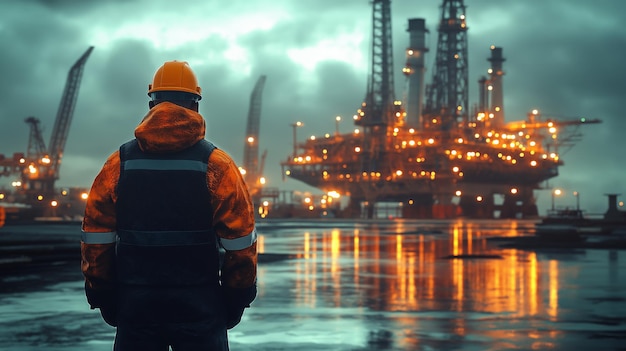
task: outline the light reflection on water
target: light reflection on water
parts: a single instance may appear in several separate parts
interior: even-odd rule
[[[553,350],[616,349],[625,341],[626,298],[626,271],[618,264],[625,259],[623,250],[535,251],[498,248],[489,237],[527,235],[532,232],[533,222],[525,221],[394,221],[288,221],[259,223],[259,251],[263,254],[287,254],[289,259],[260,262],[258,274],[259,295],[245,315],[241,324],[229,332],[232,351],[331,350],[349,351],[382,350],[464,350],[549,349]],[[24,351],[44,348],[51,350],[111,350],[113,331],[86,305],[81,282],[77,280],[58,284],[50,284],[37,291],[5,291],[0,294],[0,349]],[[28,276],[2,278],[2,284],[14,284],[35,279],[31,271]],[[466,256],[481,255],[475,258],[455,259],[448,256]]]
[[[328,308],[353,332],[338,335],[343,343],[366,346],[368,332],[380,330],[392,331],[392,345],[389,349],[408,350],[463,346],[463,349],[542,348],[561,349],[574,335],[571,327],[561,328],[558,323],[578,323],[574,329],[581,328],[592,334],[597,326],[580,324],[582,319],[589,317],[588,309],[603,314],[583,298],[587,295],[602,298],[609,293],[601,287],[608,283],[624,293],[624,271],[610,272],[606,251],[542,252],[498,248],[488,237],[526,235],[533,224],[527,221],[469,221],[435,222],[395,221],[370,224],[359,223],[350,228],[319,228],[310,223],[301,223],[302,229],[294,228],[264,231],[261,225],[261,251],[271,252],[275,249],[295,255],[287,270],[281,269],[286,282],[276,282],[271,269],[261,267],[259,276],[261,293],[257,305],[264,305],[265,297],[277,293],[274,289],[289,290],[294,314]],[[600,277],[607,279],[598,286],[586,284]],[[381,313],[374,323],[370,319],[377,311]],[[450,256],[477,256],[473,258],[455,259]],[[319,339],[332,343],[328,336],[322,334]],[[617,310],[624,318],[624,304]],[[326,318],[319,318],[316,323],[327,323]],[[342,309],[351,309],[347,317]],[[613,255],[624,254],[613,250]]]

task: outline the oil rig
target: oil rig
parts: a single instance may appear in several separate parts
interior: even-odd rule
[[[377,204],[396,203],[402,218],[531,218],[539,215],[534,194],[548,180],[558,175],[558,168],[564,164],[559,155],[560,148],[573,142],[580,134],[563,135],[567,127],[602,122],[596,119],[577,118],[561,120],[545,118],[535,109],[523,121],[505,123],[503,99],[503,52],[501,47],[492,46],[488,76],[479,78],[479,102],[470,107],[468,99],[468,56],[466,11],[463,0],[443,0],[438,27],[438,36],[432,82],[425,85],[426,36],[428,32],[424,18],[408,19],[409,46],[406,50],[406,65],[402,70],[408,82],[405,102],[395,98],[390,0],[373,0],[371,62],[365,99],[354,117],[354,133],[329,135],[294,144],[294,152],[281,165],[284,175],[330,193],[349,196],[349,203],[339,216],[372,218],[376,216]]]
[[[76,103],[85,65],[94,47],[88,48],[72,66],[69,71],[48,145],[44,141],[40,120],[32,116],[25,119],[30,128],[28,141],[27,152],[15,152],[10,158],[0,153],[0,176],[12,177],[16,175],[20,179],[12,182],[13,191],[7,192],[0,190],[0,205],[7,208],[7,221],[16,220],[30,220],[37,217],[59,217],[64,215],[82,213],[87,194],[83,189],[74,188],[70,189],[55,189],[55,183],[59,178],[60,167]]]

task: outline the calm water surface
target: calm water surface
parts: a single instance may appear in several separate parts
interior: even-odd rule
[[[531,251],[499,248],[489,237],[531,235],[534,223],[529,221],[308,221],[259,222],[259,251],[267,256],[284,255],[280,260],[261,259],[258,275],[259,295],[241,324],[230,332],[231,350],[343,350],[354,351],[377,350],[617,350],[626,346],[626,253],[618,250],[545,250]],[[32,270],[17,276],[2,277],[0,293],[0,350],[110,350],[115,331],[102,322],[98,312],[89,310],[84,297],[78,262],[53,269]],[[78,228],[66,227],[64,235],[80,235]],[[25,236],[32,229],[24,228]]]

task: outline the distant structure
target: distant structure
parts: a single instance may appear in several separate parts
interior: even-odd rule
[[[246,128],[246,139],[244,145],[244,155],[243,166],[240,170],[245,180],[253,202],[259,216],[263,218],[268,214],[269,201],[276,202],[279,192],[277,188],[265,186],[266,182],[264,175],[264,168],[267,150],[265,150],[259,155],[259,140],[261,121],[262,100],[263,90],[267,79],[267,75],[261,75],[258,79],[251,93]]]
[[[250,96],[249,110],[248,114],[246,132],[246,139],[244,145],[244,158],[243,162],[244,168],[244,177],[250,188],[252,196],[261,190],[262,177],[266,152],[265,151],[259,161],[259,145],[260,123],[263,90],[267,77],[264,75],[260,75]]]
[[[410,37],[404,69],[408,90],[404,104],[395,98],[394,90],[390,0],[373,0],[372,60],[365,99],[354,118],[355,133],[328,135],[294,145],[294,152],[281,165],[285,175],[327,192],[349,197],[349,204],[337,216],[374,218],[379,208],[393,204],[403,218],[452,218],[460,216],[479,218],[527,218],[538,216],[534,193],[545,181],[558,175],[558,169],[563,163],[559,155],[559,145],[572,141],[572,137],[563,136],[565,127],[601,122],[587,119],[558,120],[543,118],[538,111],[532,111],[524,121],[506,123],[504,118],[503,91],[503,56],[501,47],[491,47],[489,77],[479,79],[479,102],[471,109],[468,99],[468,56],[466,10],[463,0],[443,0],[438,28],[438,37],[432,82],[424,85],[424,57],[428,50],[425,38],[428,32],[424,19],[409,19],[408,30]]]
[[[20,152],[14,153],[10,159],[0,153],[0,176],[20,176],[20,181],[13,182],[14,190],[14,200],[28,206],[33,216],[48,215],[63,212],[63,207],[69,206],[69,202],[61,199],[71,196],[68,190],[59,192],[55,187],[55,183],[59,178],[60,166],[68,136],[85,64],[94,47],[92,46],[76,61],[69,71],[59,106],[48,146],[46,147],[39,124],[40,120],[35,117],[29,117],[24,120],[30,127],[28,145],[26,154]]]

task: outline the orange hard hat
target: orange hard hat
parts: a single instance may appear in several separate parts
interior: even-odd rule
[[[153,79],[153,83],[149,85],[148,95],[157,92],[181,92],[193,94],[197,100],[201,100],[201,89],[198,85],[197,78],[186,61],[168,61],[163,64],[156,72]]]

